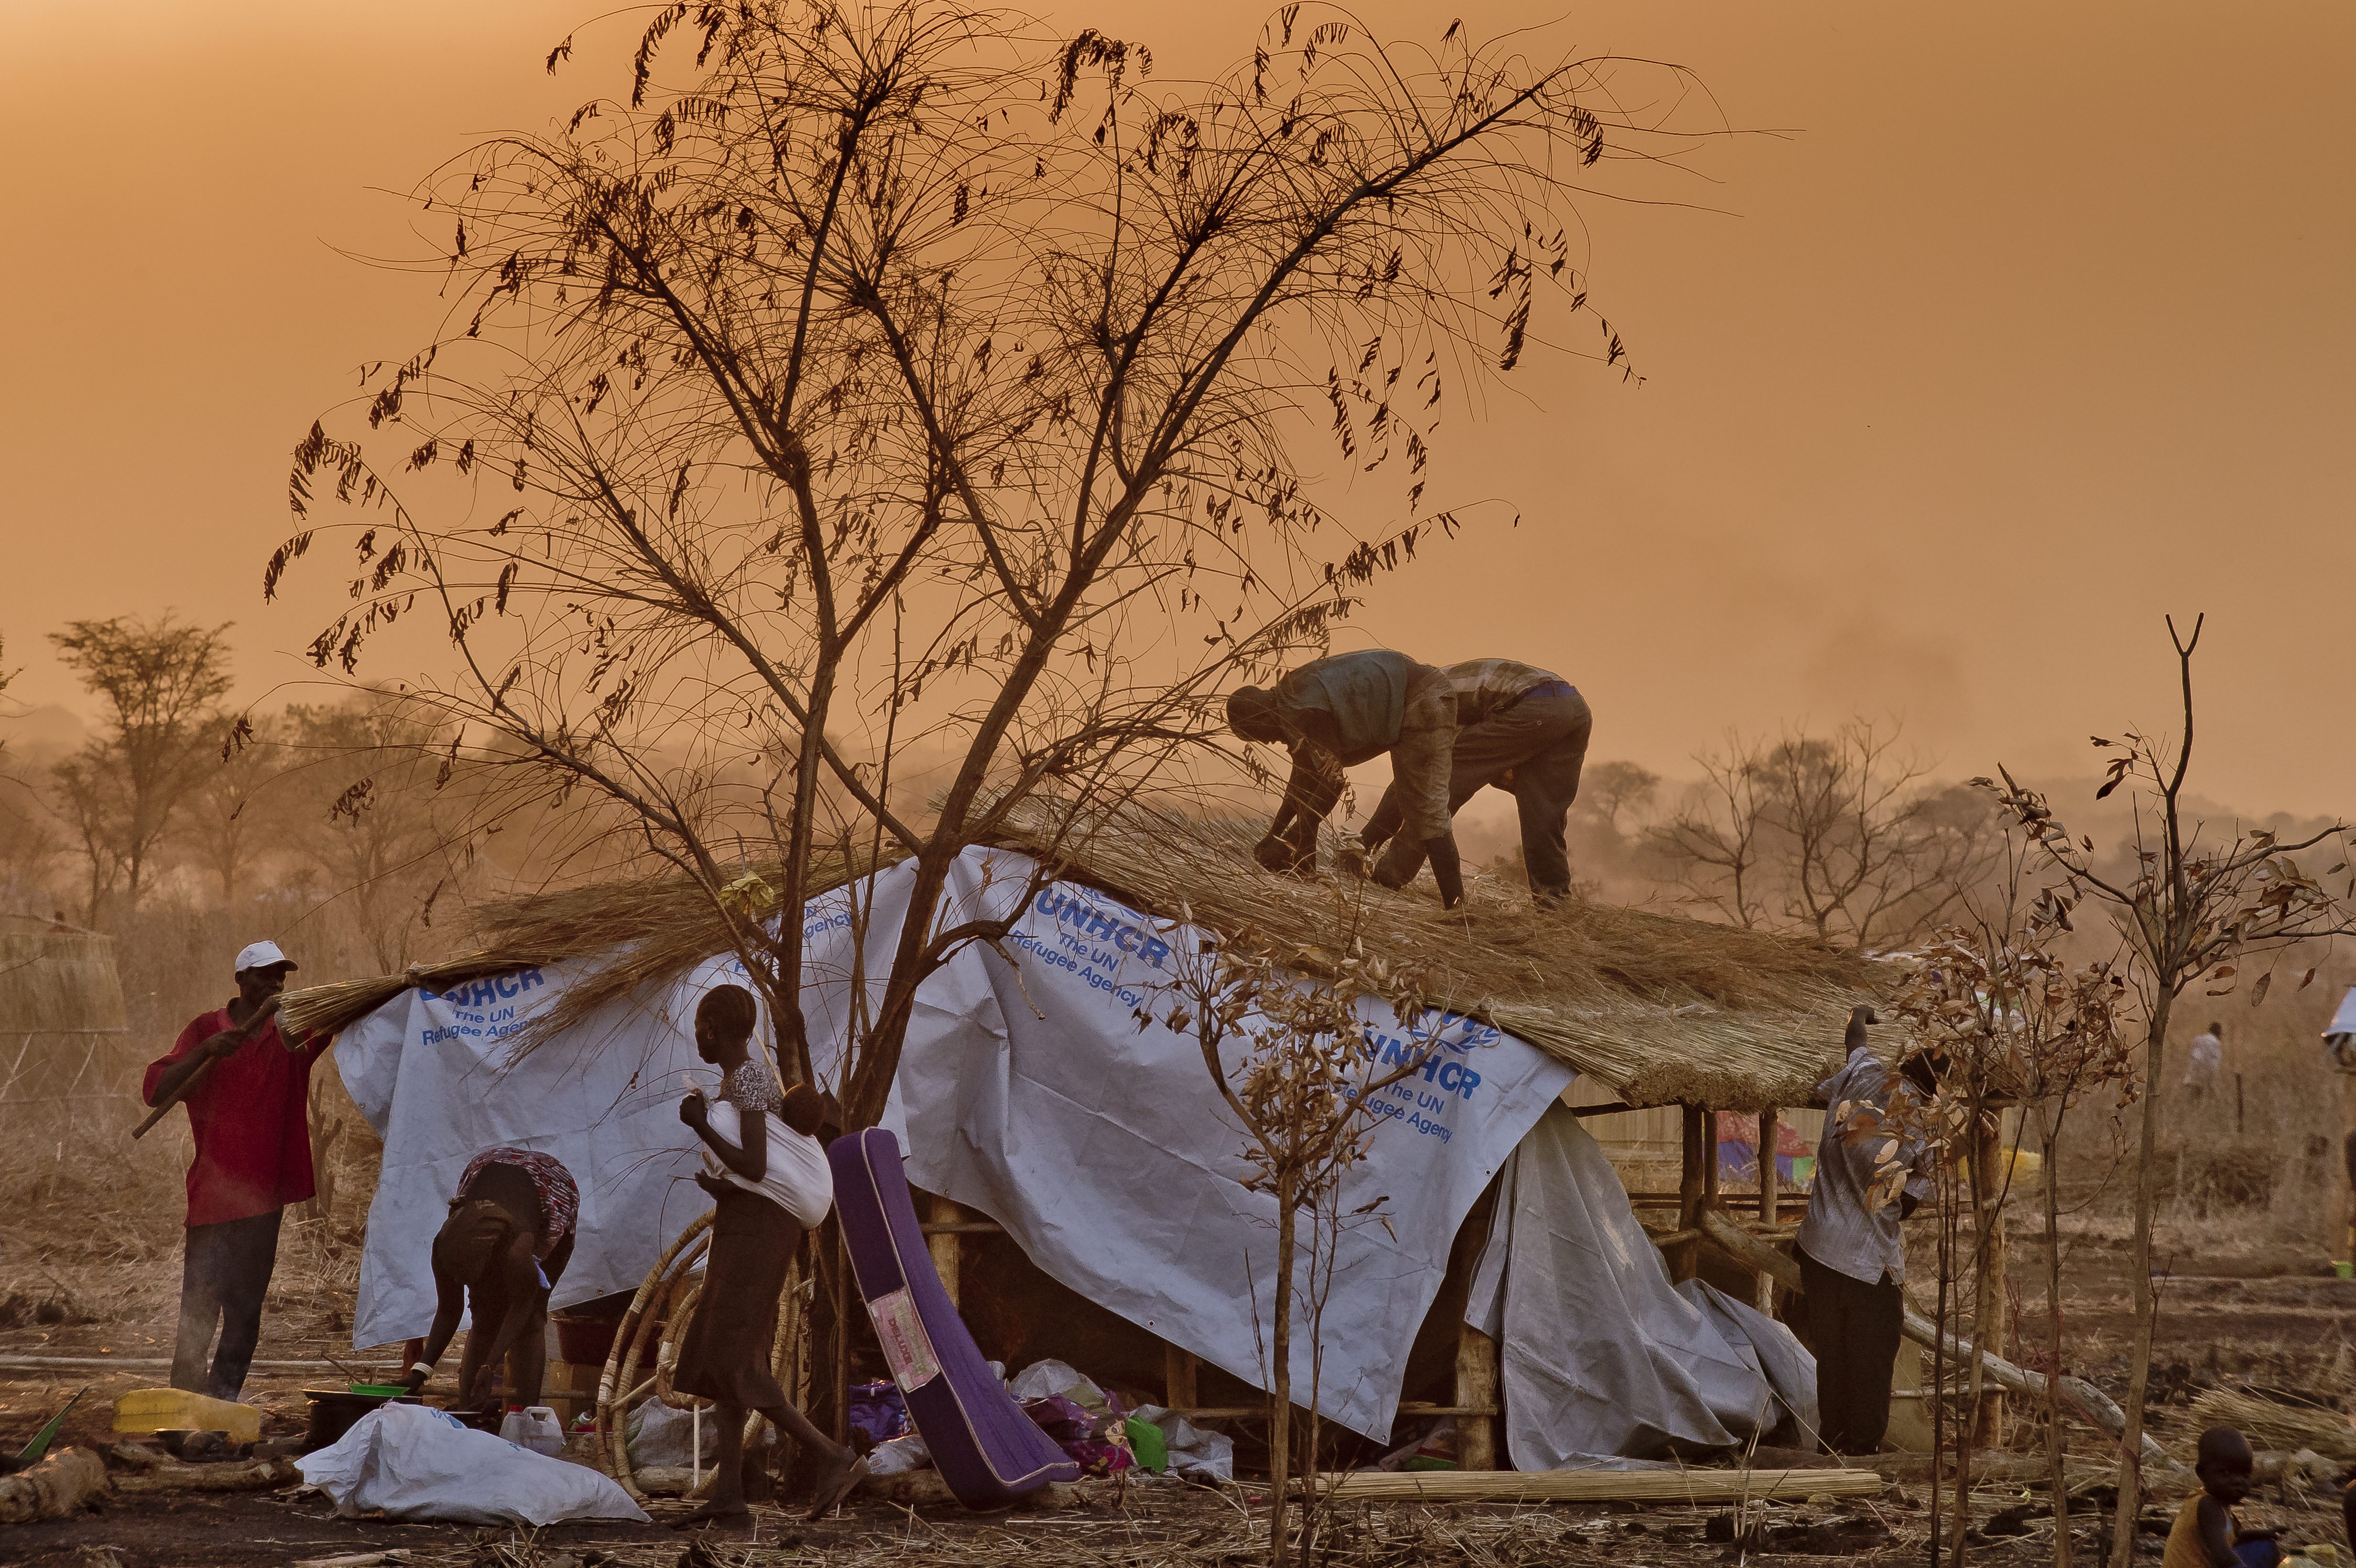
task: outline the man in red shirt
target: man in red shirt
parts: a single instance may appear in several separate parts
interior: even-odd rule
[[[314,1172],[307,1127],[307,1093],[312,1067],[330,1037],[309,1035],[291,1044],[283,1040],[273,1017],[246,1039],[238,1030],[284,987],[285,975],[295,966],[273,942],[263,941],[242,949],[235,964],[239,995],[223,1008],[200,1016],[185,1027],[170,1053],[146,1068],[142,1096],[151,1106],[189,1083],[185,1099],[196,1151],[186,1180],[188,1200],[181,1307],[171,1382],[177,1388],[233,1401],[241,1392],[257,1344],[263,1301],[273,1268],[283,1207],[314,1196]],[[220,1338],[208,1373],[204,1360],[218,1324]]]

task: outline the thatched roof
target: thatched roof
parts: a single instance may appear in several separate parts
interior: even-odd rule
[[[62,1033],[118,1032],[127,1029],[127,1012],[113,958],[112,937],[87,932],[58,932],[37,928],[34,922],[10,923],[32,929],[0,930],[0,1035]]]
[[[1438,975],[1450,1007],[1482,1018],[1601,1081],[1631,1104],[1690,1104],[1744,1111],[1805,1104],[1837,1062],[1848,1009],[1880,994],[1887,982],[1857,955],[1817,944],[1640,910],[1577,902],[1544,914],[1531,911],[1526,890],[1476,878],[1462,910],[1444,913],[1426,886],[1402,891],[1267,873],[1248,854],[1263,825],[1129,808],[1054,833],[1055,816],[1044,804],[1020,813],[1004,840],[1149,912],[1258,941],[1311,974],[1326,969],[1353,922],[1369,952],[1418,963]],[[724,927],[701,892],[682,878],[661,878],[519,898],[485,912],[487,950],[400,976],[292,992],[284,1004],[289,1022],[335,1029],[418,981],[432,984],[604,953],[591,978],[567,991],[555,1027],[646,983],[669,978],[728,945]],[[852,869],[830,863],[819,884],[841,887]]]

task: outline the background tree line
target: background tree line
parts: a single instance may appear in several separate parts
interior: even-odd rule
[[[241,712],[230,707],[229,626],[185,622],[169,613],[75,622],[48,640],[88,692],[95,722],[79,748],[16,744],[0,756],[0,901],[11,914],[106,932],[132,944],[163,924],[217,915],[239,943],[306,924],[323,960],[357,970],[392,971],[417,955],[434,907],[457,880],[443,848],[464,802],[428,754],[429,731],[393,694],[361,689],[267,711]]]

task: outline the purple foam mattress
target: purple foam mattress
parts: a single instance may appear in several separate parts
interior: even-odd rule
[[[910,1416],[952,1493],[969,1509],[1001,1508],[1053,1482],[1076,1481],[1080,1470],[1023,1411],[991,1370],[937,1278],[911,1200],[895,1137],[886,1130],[873,1128],[836,1139],[828,1150],[846,1249],[894,1381],[903,1392]]]

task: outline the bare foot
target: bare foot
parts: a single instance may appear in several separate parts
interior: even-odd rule
[[[714,1499],[707,1502],[688,1514],[669,1522],[669,1528],[676,1530],[690,1530],[714,1523],[733,1524],[745,1522],[750,1519],[749,1509],[740,1500],[730,1502]]]
[[[814,1521],[824,1518],[841,1503],[870,1472],[865,1461],[846,1448],[841,1461],[821,1475],[813,1491],[812,1504],[806,1518]]]

